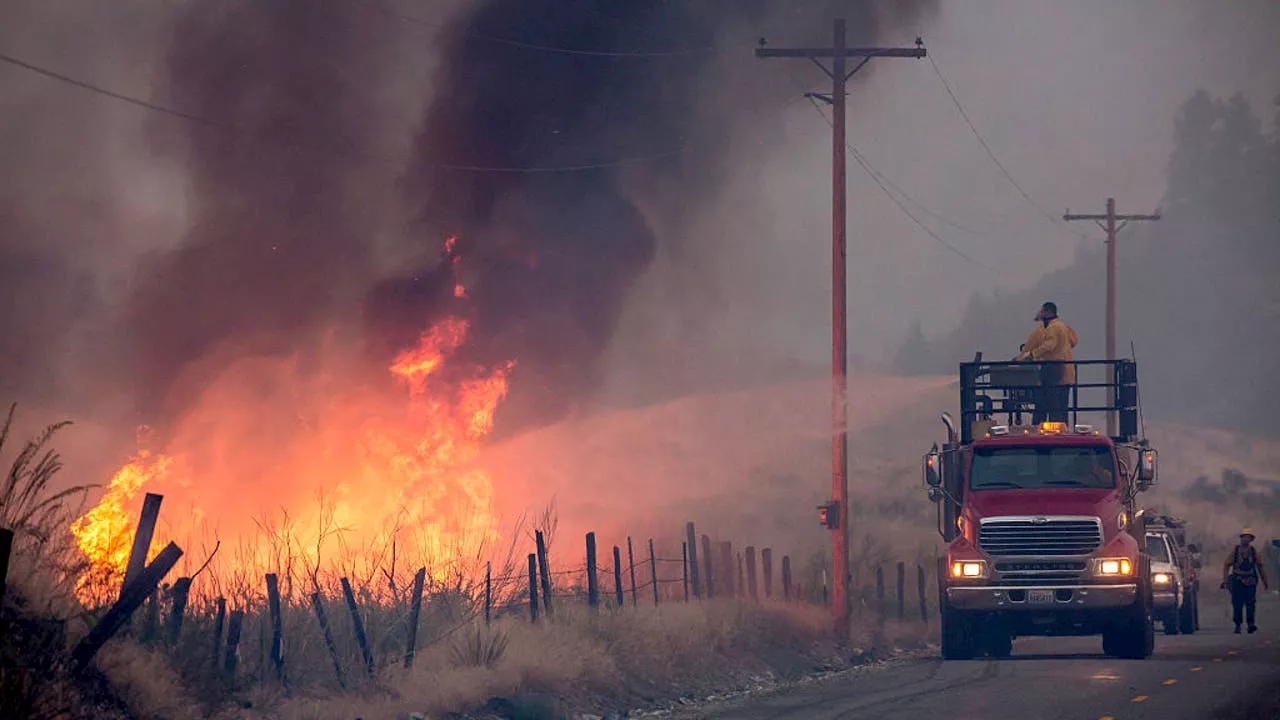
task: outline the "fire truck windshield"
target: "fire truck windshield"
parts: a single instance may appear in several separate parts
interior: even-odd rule
[[[969,476],[969,489],[974,490],[1074,488],[1110,489],[1115,487],[1113,456],[1109,446],[1091,446],[988,447],[975,449]]]

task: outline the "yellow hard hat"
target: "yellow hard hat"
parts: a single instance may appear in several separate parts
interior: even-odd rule
[[[1251,528],[1246,527],[1240,532],[1240,537],[1248,536],[1256,539],[1256,536],[1254,532]]]

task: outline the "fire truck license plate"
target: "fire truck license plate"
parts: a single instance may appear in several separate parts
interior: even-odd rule
[[[1054,594],[1052,590],[1030,590],[1028,593],[1028,602],[1031,604],[1051,604],[1054,599]]]

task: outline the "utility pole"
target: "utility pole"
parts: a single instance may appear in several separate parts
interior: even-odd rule
[[[1063,217],[1064,221],[1090,220],[1095,222],[1107,232],[1106,248],[1106,359],[1113,362],[1116,358],[1116,239],[1118,231],[1131,221],[1155,221],[1160,219],[1160,214],[1140,215],[1135,214],[1123,215],[1116,215],[1114,198],[1107,198],[1105,214],[1071,214],[1069,208]],[[1107,413],[1107,436],[1114,437],[1117,432],[1116,413],[1112,410]],[[1115,388],[1113,383],[1107,390],[1107,406],[1115,408]]]
[[[832,425],[832,503],[823,509],[824,524],[832,530],[834,577],[832,603],[837,639],[841,644],[849,640],[851,611],[850,597],[848,491],[847,377],[846,198],[847,145],[846,140],[846,87],[848,80],[874,57],[899,57],[922,58],[927,54],[918,37],[914,48],[852,47],[846,46],[846,25],[844,19],[834,19],[833,24],[833,46],[825,48],[768,49],[763,38],[755,54],[757,58],[807,58],[824,71],[833,83],[830,96],[815,95],[833,106],[833,125],[832,314]],[[845,70],[849,59],[860,59],[850,72]],[[821,59],[831,59],[831,69],[822,64]]]

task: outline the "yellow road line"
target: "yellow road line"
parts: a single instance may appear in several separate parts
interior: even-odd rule
[[[1100,720],[1114,720],[1116,719],[1112,716],[1106,715],[1108,716],[1103,716],[1098,719]]]
[[[1146,701],[1149,697],[1145,695],[1138,695],[1131,699],[1131,703],[1140,703]]]
[[[1203,670],[1203,666],[1195,666],[1191,668],[1190,669],[1191,672],[1199,672]]]
[[[1211,659],[1214,662],[1223,662],[1223,658],[1219,657]]]
[[[1165,686],[1170,686],[1176,684],[1178,681],[1174,678],[1165,679],[1162,684]]]

